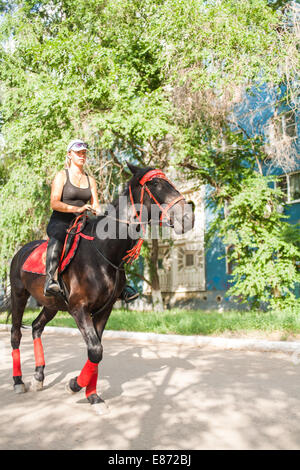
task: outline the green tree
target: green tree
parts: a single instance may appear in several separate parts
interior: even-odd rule
[[[220,129],[227,135],[229,108],[237,98],[236,92],[254,82],[278,84],[287,73],[282,64],[290,70],[295,66],[291,56],[294,50],[294,37],[288,30],[280,30],[281,13],[269,8],[266,0],[217,0],[210,2],[203,0],[127,0],[123,1],[83,0],[15,0],[0,4],[3,13],[0,29],[1,131],[5,143],[3,154],[7,163],[8,178],[2,186],[0,196],[3,203],[1,213],[0,278],[5,276],[11,258],[18,246],[43,234],[49,215],[49,186],[55,172],[63,166],[66,144],[74,136],[82,137],[92,143],[91,167],[96,176],[101,191],[107,188],[107,179],[112,183],[103,199],[114,195],[120,178],[126,178],[125,158],[137,163],[168,168],[171,155],[188,164],[191,158],[193,166],[210,168],[214,174],[218,174],[219,156],[221,145]],[[223,174],[230,168],[224,159]],[[154,270],[158,260],[153,259]]]
[[[3,242],[0,247],[1,275],[5,275],[10,259],[18,246],[32,239],[43,235],[49,215],[49,195],[50,183],[56,171],[64,165],[66,143],[77,134],[92,143],[92,156],[90,166],[98,181],[102,203],[115,196],[121,178],[125,179],[129,174],[124,167],[125,159],[132,159],[142,165],[166,165],[167,142],[165,138],[169,129],[169,104],[163,101],[160,86],[160,61],[158,55],[159,44],[151,41],[149,31],[144,28],[144,21],[136,13],[137,2],[126,2],[122,4],[111,2],[107,5],[99,1],[68,1],[16,1],[14,10],[7,13],[1,25],[1,39],[4,46],[1,52],[1,80],[3,91],[1,110],[3,118],[1,129],[5,143],[3,152],[7,160],[9,177],[0,192],[4,202],[1,213],[1,232]]]
[[[253,306],[259,307],[262,302],[266,303],[270,308],[289,306],[294,307],[300,304],[296,299],[294,291],[296,286],[300,281],[300,273],[296,262],[300,260],[299,239],[299,226],[292,226],[286,221],[286,217],[278,210],[282,196],[281,190],[270,187],[270,179],[257,174],[247,178],[243,181],[239,191],[231,192],[231,201],[226,215],[219,225],[219,233],[226,245],[231,248],[227,253],[228,261],[233,263],[232,280],[233,286],[229,289],[228,294],[235,296],[244,302],[250,301]]]

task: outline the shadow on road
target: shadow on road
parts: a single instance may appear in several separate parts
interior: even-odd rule
[[[104,340],[104,357],[99,369],[98,389],[110,408],[110,415],[103,417],[94,415],[84,397],[84,392],[68,396],[64,390],[65,383],[79,372],[86,360],[86,349],[80,337],[56,336],[52,333],[43,336],[46,360],[46,374],[45,389],[38,393],[29,392],[19,397],[12,392],[11,377],[11,366],[8,361],[0,367],[0,395],[1,399],[0,448],[105,449],[225,449],[299,448],[300,432],[299,366],[294,366],[289,356],[263,353],[214,350],[164,344],[147,344],[135,343],[129,340]],[[29,381],[34,369],[33,349],[30,334],[25,333],[21,347],[23,373],[25,381]],[[10,354],[9,340],[5,337],[8,358]],[[2,341],[5,335],[1,332]]]

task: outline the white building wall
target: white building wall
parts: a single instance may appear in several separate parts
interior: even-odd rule
[[[160,286],[163,294],[172,294],[176,293],[183,297],[185,293],[195,293],[205,291],[205,266],[204,243],[205,216],[204,205],[205,188],[204,186],[199,190],[194,190],[191,181],[187,189],[186,181],[184,184],[177,184],[176,186],[184,196],[187,202],[193,202],[195,207],[195,224],[193,229],[187,233],[182,235],[177,235],[171,229],[172,242],[169,240],[160,240],[159,245],[159,267],[158,271],[160,280]],[[144,292],[150,294],[150,288],[145,282],[144,287]]]

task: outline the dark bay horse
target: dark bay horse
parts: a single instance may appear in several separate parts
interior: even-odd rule
[[[89,402],[99,409],[106,406],[97,393],[96,388],[98,373],[98,365],[102,359],[103,350],[102,343],[102,334],[114,304],[121,293],[126,281],[123,266],[126,258],[135,259],[138,255],[145,226],[150,222],[165,223],[175,229],[176,234],[186,232],[194,226],[194,217],[183,197],[161,171],[151,168],[139,168],[128,164],[132,177],[122,195],[122,200],[126,202],[125,206],[120,204],[120,195],[114,203],[115,216],[96,217],[86,225],[85,233],[93,234],[95,239],[82,238],[71,264],[60,276],[69,296],[65,299],[61,296],[45,297],[43,293],[45,276],[24,271],[22,267],[25,261],[35,248],[44,241],[39,240],[28,243],[17,252],[11,263],[10,275],[11,287],[11,307],[12,321],[11,336],[14,389],[16,393],[22,393],[26,391],[22,378],[20,352],[21,330],[23,314],[28,299],[31,294],[43,308],[32,324],[32,332],[36,365],[31,387],[37,391],[43,388],[45,362],[41,336],[45,326],[60,311],[68,311],[75,321],[86,343],[88,359],[79,376],[71,379],[67,387],[73,394],[86,387],[86,396]],[[117,222],[117,229],[113,237],[108,231],[105,237],[99,225],[110,221]],[[133,236],[136,231],[140,231],[138,236]],[[154,205],[157,210],[151,212]]]

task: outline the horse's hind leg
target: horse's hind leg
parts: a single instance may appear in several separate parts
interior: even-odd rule
[[[35,391],[42,390],[43,386],[44,376],[44,370],[45,366],[44,353],[41,338],[42,333],[46,324],[57,314],[57,310],[50,310],[44,306],[39,315],[32,324],[32,335],[34,344],[35,364],[35,373],[32,379],[31,385],[31,389]]]
[[[12,324],[11,333],[11,340],[13,364],[13,373],[14,389],[16,393],[22,393],[26,392],[25,384],[23,383],[22,378],[20,352],[19,348],[22,335],[21,331],[22,321],[23,316],[26,305],[28,299],[30,294],[25,288],[18,290],[12,288],[11,297]]]

